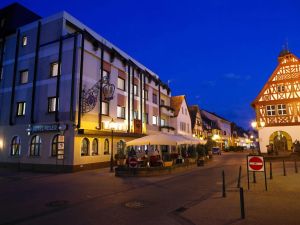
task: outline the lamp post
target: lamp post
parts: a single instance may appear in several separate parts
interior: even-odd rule
[[[114,165],[113,154],[114,154],[113,147],[113,138],[115,126],[115,123],[113,119],[109,122],[109,127],[111,130],[111,150],[110,165],[110,172],[114,172],[114,168],[113,170]]]
[[[254,121],[252,121],[251,124],[252,128],[258,131],[261,130],[262,129],[265,127],[265,122],[263,121],[258,121],[260,122]],[[258,151],[260,155],[260,148],[258,145]],[[258,133],[258,139],[260,143],[259,136],[259,131]]]

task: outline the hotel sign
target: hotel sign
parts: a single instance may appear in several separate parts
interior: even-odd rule
[[[63,131],[67,129],[67,125],[65,124],[43,124],[39,125],[29,125],[29,127],[27,129],[28,133],[33,134],[31,133],[36,133],[53,132],[58,132]]]

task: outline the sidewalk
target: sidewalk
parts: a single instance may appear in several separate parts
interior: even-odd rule
[[[266,225],[270,224],[275,225],[296,225],[300,224],[299,214],[300,206],[300,173],[296,174],[290,170],[288,176],[284,176],[277,170],[273,180],[268,180],[268,191],[266,192],[265,190],[263,173],[257,175],[257,184],[250,183],[250,190],[247,190],[247,177],[242,177],[242,186],[244,187],[245,203],[245,209],[246,219],[240,219],[240,207],[239,190],[236,186],[236,182],[227,188],[227,198],[222,198],[222,192],[216,193],[208,199],[190,208],[180,215],[194,224],[217,225],[227,225],[231,224],[242,225],[248,225],[252,224],[259,225]]]

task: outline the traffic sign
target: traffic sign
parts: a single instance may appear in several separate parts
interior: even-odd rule
[[[129,167],[134,168],[136,168],[138,163],[137,158],[135,157],[130,157],[129,160]]]
[[[249,171],[260,172],[264,172],[265,169],[264,164],[264,157],[260,156],[249,156],[247,157],[248,163],[248,169]]]

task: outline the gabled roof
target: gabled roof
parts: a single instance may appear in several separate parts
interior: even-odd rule
[[[279,76],[280,76],[281,81],[282,82],[284,82],[285,78],[281,78],[284,76],[281,76],[278,73],[280,70],[286,66],[293,65],[293,66],[298,65],[299,68],[300,66],[300,60],[292,53],[288,50],[287,49],[283,49],[280,53],[278,57],[278,61],[279,63],[276,68],[263,87],[256,98],[255,99],[251,104],[252,107],[254,108],[257,103],[259,102],[260,98],[264,95],[266,90],[270,87],[270,82],[274,81],[275,78]],[[297,73],[298,72],[294,73],[297,74]]]
[[[233,123],[232,122],[224,118],[225,117],[220,116],[217,114],[213,112],[208,111],[203,109],[200,110],[207,113],[208,113],[215,116],[216,117],[229,123]]]
[[[194,128],[196,120],[196,118],[198,111],[200,114],[200,109],[198,105],[191,105],[193,106],[188,106],[188,109],[190,114],[191,120],[191,124],[192,128]]]
[[[201,117],[203,122],[203,127],[205,130],[216,129],[221,130],[216,120],[212,120],[205,115],[202,109],[200,112],[201,113]]]
[[[171,106],[174,110],[174,117],[177,117],[180,111],[182,103],[185,99],[186,102],[185,96],[183,95],[179,95],[181,96],[172,96],[171,99]]]

